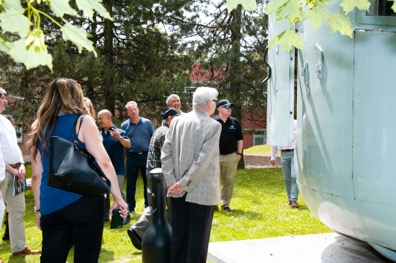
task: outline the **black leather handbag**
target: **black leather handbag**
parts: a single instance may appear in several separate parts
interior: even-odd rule
[[[96,196],[108,193],[111,186],[110,180],[105,175],[96,161],[94,157],[87,152],[82,150],[77,147],[77,139],[85,114],[80,119],[79,129],[74,143],[61,137],[55,136],[50,136],[50,163],[49,170],[48,185],[57,188],[68,191],[87,196]],[[72,130],[73,135],[78,118]]]

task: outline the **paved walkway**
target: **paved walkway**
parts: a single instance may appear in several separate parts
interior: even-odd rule
[[[325,234],[307,235],[282,237],[240,241],[210,243],[209,247],[208,260],[211,263],[285,263],[289,262],[298,263],[377,263],[391,262],[380,255],[366,243],[344,237],[334,233],[327,233]]]

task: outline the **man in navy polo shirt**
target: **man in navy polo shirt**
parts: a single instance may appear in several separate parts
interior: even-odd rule
[[[121,129],[125,130],[127,135],[130,139],[132,147],[127,150],[127,201],[130,212],[134,212],[136,204],[135,196],[136,188],[136,183],[139,170],[140,170],[142,176],[144,187],[145,208],[148,206],[147,195],[147,188],[146,167],[147,155],[149,148],[150,140],[154,132],[153,126],[150,120],[140,116],[138,105],[135,101],[131,101],[126,104],[127,113],[130,118],[121,124]]]
[[[224,99],[219,101],[218,106],[217,104],[219,114],[214,117],[222,126],[219,145],[220,149],[220,163],[221,195],[222,209],[226,212],[232,212],[229,206],[231,201],[234,185],[234,181],[239,160],[241,159],[243,147],[243,136],[240,124],[238,120],[231,116],[233,104],[226,99]]]
[[[122,192],[122,186],[125,172],[124,157],[124,148],[130,148],[131,145],[129,137],[126,134],[124,130],[118,128],[113,124],[112,119],[112,114],[109,110],[105,109],[98,112],[97,116],[97,120],[100,128],[100,133],[102,137],[103,144],[111,160],[116,172],[122,196],[125,198]],[[110,219],[108,214],[110,206],[110,195],[107,195],[105,205],[105,220]],[[125,222],[126,223],[131,220],[129,216]]]

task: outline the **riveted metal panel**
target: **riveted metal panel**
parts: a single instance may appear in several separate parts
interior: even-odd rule
[[[294,49],[287,51],[283,50],[279,45],[270,49],[268,55],[268,62],[272,69],[273,73],[267,85],[267,133],[266,144],[274,146],[280,146],[287,147],[293,138],[294,102]],[[288,25],[287,21],[279,22],[275,21],[274,16],[270,16],[269,31],[269,37],[275,36],[283,31]]]

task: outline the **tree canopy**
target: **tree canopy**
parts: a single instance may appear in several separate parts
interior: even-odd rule
[[[348,14],[356,8],[362,10],[369,10],[371,4],[369,0],[284,0],[272,0],[265,6],[265,13],[268,15],[273,14],[276,16],[276,20],[287,20],[291,26],[272,39],[269,40],[269,46],[272,47],[279,44],[286,50],[290,50],[292,47],[301,48],[304,46],[304,41],[303,37],[297,34],[293,28],[293,25],[298,22],[309,21],[316,30],[323,22],[330,28],[331,32],[339,32],[340,34],[352,37],[353,30],[349,15]],[[240,4],[241,5],[248,10],[253,10],[255,7],[255,0],[226,0],[229,8],[234,8]],[[339,1],[342,8],[342,12],[331,12],[326,5],[328,2]],[[396,0],[387,0],[393,3],[391,9],[396,13]]]
[[[1,0],[0,5],[0,51],[9,55],[14,61],[22,63],[29,69],[42,65],[53,68],[52,55],[48,50],[47,44],[52,37],[52,31],[47,36],[44,29],[45,19],[50,21],[61,33],[63,41],[69,41],[76,45],[80,54],[84,49],[96,55],[95,44],[88,35],[96,32],[88,31],[85,24],[78,26],[73,19],[86,18],[93,22],[97,14],[105,19],[112,20],[111,16],[102,3],[102,0],[77,0],[72,4],[67,0],[31,0],[27,1],[15,0]],[[342,12],[331,13],[326,5],[330,0],[272,0],[265,7],[265,14],[275,14],[278,20],[286,19],[292,25],[307,20],[316,28],[323,22],[327,24],[332,32],[337,32],[352,37],[352,28],[348,14],[355,9],[368,10],[370,6],[370,0],[341,0]],[[166,14],[162,18],[167,19],[172,19],[172,12],[173,18],[177,17],[177,10],[171,11],[170,7],[180,7],[200,1],[179,1],[168,3],[160,0],[157,6],[149,1],[143,1],[137,5],[145,7],[140,10],[148,14],[149,4],[153,8],[152,17],[158,17],[158,10],[166,10]],[[290,28],[270,40],[270,47],[280,43],[287,50],[294,46],[300,48],[304,45],[304,40]],[[229,14],[240,5],[247,11],[252,11],[263,7],[258,7],[256,0],[226,0]],[[111,8],[113,4],[124,5],[123,1],[105,0],[106,5]],[[396,13],[396,0],[388,0],[393,2],[392,9]],[[118,17],[118,13],[111,10],[112,16]]]
[[[84,49],[96,53],[92,43],[87,36],[87,32],[82,28],[75,25],[69,21],[71,17],[80,17],[85,16],[92,20],[95,12],[108,19],[112,19],[101,3],[101,0],[76,0],[75,4],[77,8],[73,8],[68,1],[60,0],[30,0],[26,1],[14,0],[4,0],[0,2],[0,33],[0,51],[4,52],[12,57],[14,61],[24,63],[27,69],[33,68],[41,65],[45,65],[52,69],[52,56],[48,51],[46,42],[49,37],[44,33],[42,20],[47,19],[57,26],[61,33],[63,40],[73,42],[78,48],[80,53]]]
[[[90,16],[84,15],[73,16],[65,15],[70,23],[77,27],[85,30],[95,53],[75,45],[70,41],[64,41],[63,34],[58,25],[50,19],[42,19],[40,25],[44,35],[47,52],[53,56],[52,72],[46,65],[28,69],[4,53],[0,54],[1,63],[8,66],[0,68],[2,86],[11,93],[29,99],[29,103],[15,104],[16,108],[23,107],[17,111],[23,114],[24,122],[30,123],[40,102],[47,84],[54,78],[61,76],[74,78],[82,84],[85,93],[94,103],[96,110],[106,108],[115,113],[122,112],[127,101],[134,100],[138,102],[143,116],[158,119],[159,113],[165,106],[166,97],[173,92],[181,96],[184,112],[189,110],[191,99],[190,87],[201,85],[211,85],[219,89],[221,97],[231,99],[237,106],[235,112],[239,116],[243,104],[264,106],[265,101],[262,95],[260,81],[265,73],[263,66],[263,51],[266,39],[266,21],[263,11],[263,3],[258,3],[260,7],[253,12],[248,12],[240,8],[228,13],[225,1],[187,0],[169,1],[137,0],[127,1],[105,0],[102,4],[109,12],[111,20],[94,13]],[[204,71],[211,73],[203,82],[191,81],[190,75],[193,64],[200,62]],[[55,16],[51,8],[41,10]],[[215,72],[221,72],[221,78],[216,77]],[[125,115],[118,118],[124,119]]]

